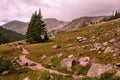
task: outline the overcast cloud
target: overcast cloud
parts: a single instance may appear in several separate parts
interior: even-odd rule
[[[79,17],[86,16],[92,16],[105,15],[109,15],[113,12],[112,11],[116,10],[120,10],[120,0],[0,0],[0,22],[2,23],[8,21],[15,20],[19,20],[27,22],[29,21],[31,15],[34,11],[39,9],[40,8],[41,8],[43,17],[46,18],[56,18],[60,20],[71,20]]]

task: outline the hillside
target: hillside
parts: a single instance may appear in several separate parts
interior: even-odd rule
[[[48,19],[44,19],[45,25],[46,23],[46,27],[49,33],[50,32],[52,32],[50,31],[61,29],[69,23],[70,22],[60,21],[54,18],[46,18]]]
[[[17,73],[13,74],[9,74],[5,76],[0,76],[0,79],[5,80],[10,79],[8,80],[13,80],[17,79],[18,80],[22,80],[25,78],[30,78],[30,80],[47,80],[51,79],[56,80],[119,80],[120,78],[120,77],[113,77],[119,73],[120,66],[119,68],[120,56],[120,52],[119,54],[120,48],[120,19],[116,19],[116,20],[94,24],[91,25],[87,27],[83,27],[77,30],[67,32],[59,33],[50,38],[52,39],[51,40],[45,43],[33,44],[24,44],[24,50],[23,48],[24,55],[22,52],[23,59],[27,61],[24,62],[29,62],[34,61],[35,64],[31,64],[29,63],[21,65],[23,66],[33,70],[28,70],[28,72],[19,74]],[[8,58],[10,54],[16,57],[18,56],[17,54],[19,51],[14,54],[12,54],[12,48],[7,45],[2,45],[0,46],[1,50],[0,51],[2,52],[1,55],[5,56]],[[67,76],[62,75],[54,73],[54,74],[48,71],[42,71],[48,69],[49,69],[53,71],[59,71],[57,72],[68,74]],[[110,70],[115,70],[111,73],[107,73],[103,75],[102,74]],[[6,51],[10,53],[9,54],[5,54],[6,47],[11,49]],[[43,70],[39,69],[39,67],[35,65],[40,65],[41,63]],[[14,43],[11,44],[17,44],[18,42]],[[27,58],[23,57],[27,55]],[[94,76],[96,76],[98,78],[94,78]],[[99,78],[98,76],[102,76]],[[84,76],[84,79],[80,79],[83,78]],[[24,53],[27,52],[27,54]]]
[[[0,28],[0,45],[2,43],[6,43],[20,40],[25,39],[25,36],[23,35],[10,30],[5,29],[1,27]]]
[[[2,27],[10,30],[15,31],[17,32],[25,35],[28,27],[28,23],[23,22],[16,20],[12,21],[11,21],[3,25],[2,26]],[[47,18],[49,19],[44,19],[44,21],[46,25],[46,27],[48,31],[49,32],[53,30],[55,30],[63,28],[64,26],[68,24],[68,22],[60,21],[56,19],[52,18]]]
[[[92,16],[94,17],[82,17],[75,19],[69,23],[69,24],[64,27],[64,30],[73,30],[77,29],[81,27],[87,26],[91,24],[96,24],[101,22],[105,19],[103,18],[108,18],[108,16],[94,16],[96,17]]]
[[[28,25],[29,24],[21,21],[15,20],[13,21],[11,21],[1,26],[4,28],[17,32],[22,34],[26,34],[27,29]]]

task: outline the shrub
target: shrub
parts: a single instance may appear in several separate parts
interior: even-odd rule
[[[10,60],[5,60],[2,58],[0,58],[0,72],[2,72],[6,70],[9,70],[12,64]]]

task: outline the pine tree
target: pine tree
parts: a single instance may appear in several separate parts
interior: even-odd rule
[[[35,12],[32,16],[29,24],[28,27],[27,34],[26,32],[27,37],[27,41],[30,43],[37,43],[42,42],[45,40],[43,39],[42,39],[41,35],[42,35],[46,36],[44,34],[46,33],[45,29],[46,30],[44,21],[42,20],[41,11],[40,9],[38,15],[36,10]]]

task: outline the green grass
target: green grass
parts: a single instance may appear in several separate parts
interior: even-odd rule
[[[27,57],[34,61],[35,61],[42,64],[45,67],[49,68],[62,72],[70,74],[78,74],[76,75],[83,74],[83,75],[87,74],[87,70],[88,70],[90,66],[85,67],[81,67],[78,62],[72,67],[72,71],[68,71],[66,68],[62,68],[60,67],[60,63],[62,60],[70,55],[74,55],[77,60],[81,59],[79,58],[85,56],[89,56],[92,60],[95,56],[95,62],[97,63],[108,64],[112,64],[120,61],[120,58],[117,57],[117,58],[112,57],[112,55],[111,53],[107,54],[107,55],[102,52],[101,54],[98,54],[97,51],[90,52],[91,47],[90,46],[85,49],[81,48],[84,45],[93,45],[94,42],[91,42],[91,38],[94,34],[97,38],[98,37],[100,38],[95,41],[101,43],[102,43],[107,41],[113,38],[120,36],[120,33],[117,33],[117,35],[114,35],[115,33],[116,32],[112,30],[115,29],[119,24],[120,26],[120,19],[117,19],[117,20],[106,22],[101,23],[99,24],[93,25],[86,27],[82,28],[78,30],[67,32],[60,33],[55,35],[55,38],[45,43],[33,44],[29,44],[25,45],[25,47],[30,53]],[[37,77],[41,76],[41,79],[39,80],[47,80],[47,75],[53,75],[55,80],[71,80],[73,79],[68,77],[68,78],[58,75],[52,74],[47,73],[49,72],[31,71],[31,70],[26,73],[23,73],[19,75],[17,74],[11,74],[7,76],[1,76],[0,77],[1,80],[7,80],[7,78],[8,76],[9,80],[21,80],[27,76],[31,78],[31,80],[36,80]],[[0,55],[6,56],[4,57],[7,59],[12,59],[20,54],[21,52],[15,48],[8,47],[5,45],[0,45]],[[75,38],[79,36],[84,36],[88,39],[84,42],[78,42]],[[55,45],[61,45],[62,47],[58,49],[54,49],[51,47]],[[58,54],[62,52],[63,54],[63,56],[59,58],[58,59]],[[72,44],[72,49],[68,49],[68,44]],[[82,79],[85,80],[96,80],[98,79],[85,78],[87,79]],[[47,57],[43,59],[42,58],[45,54]],[[109,35],[107,36],[105,36],[105,33],[109,33]]]
[[[54,36],[57,36],[52,40],[49,42],[36,44],[26,45],[25,48],[31,53],[28,56],[28,58],[32,59],[32,60],[42,64],[46,67],[47,67],[57,70],[61,70],[59,69],[60,65],[60,61],[64,59],[66,57],[72,54],[73,55],[78,59],[81,57],[86,56],[90,56],[91,59],[95,57],[95,62],[99,63],[108,64],[112,64],[119,61],[120,59],[118,58],[114,58],[113,59],[112,54],[105,55],[103,52],[100,54],[99,54],[96,52],[95,51],[91,52],[90,53],[90,49],[91,47],[86,48],[88,49],[84,49],[80,48],[84,45],[88,45],[86,44],[93,45],[93,42],[91,42],[91,38],[94,34],[97,37],[101,38],[95,41],[101,43],[109,40],[118,36],[120,36],[119,32],[117,36],[114,35],[113,30],[114,29],[118,26],[116,25],[120,25],[120,19],[117,20],[106,22],[104,22],[99,24],[93,25],[86,27],[82,28],[78,30],[67,32],[60,33]],[[85,36],[87,39],[87,41],[79,43],[78,41],[77,43],[76,37],[78,37],[79,36]],[[58,49],[53,49],[52,46],[54,45],[61,45],[62,47]],[[74,49],[68,50],[67,44],[68,46],[68,44],[72,44],[73,45],[72,47],[76,49]],[[64,55],[63,57],[59,58],[57,56],[61,51]],[[48,56],[46,58],[42,60],[41,57],[44,55]],[[110,33],[109,34],[107,37],[103,35],[106,33]],[[79,57],[78,53],[82,54]],[[51,64],[52,66],[52,67],[48,65]],[[111,24],[112,23],[114,24]]]

